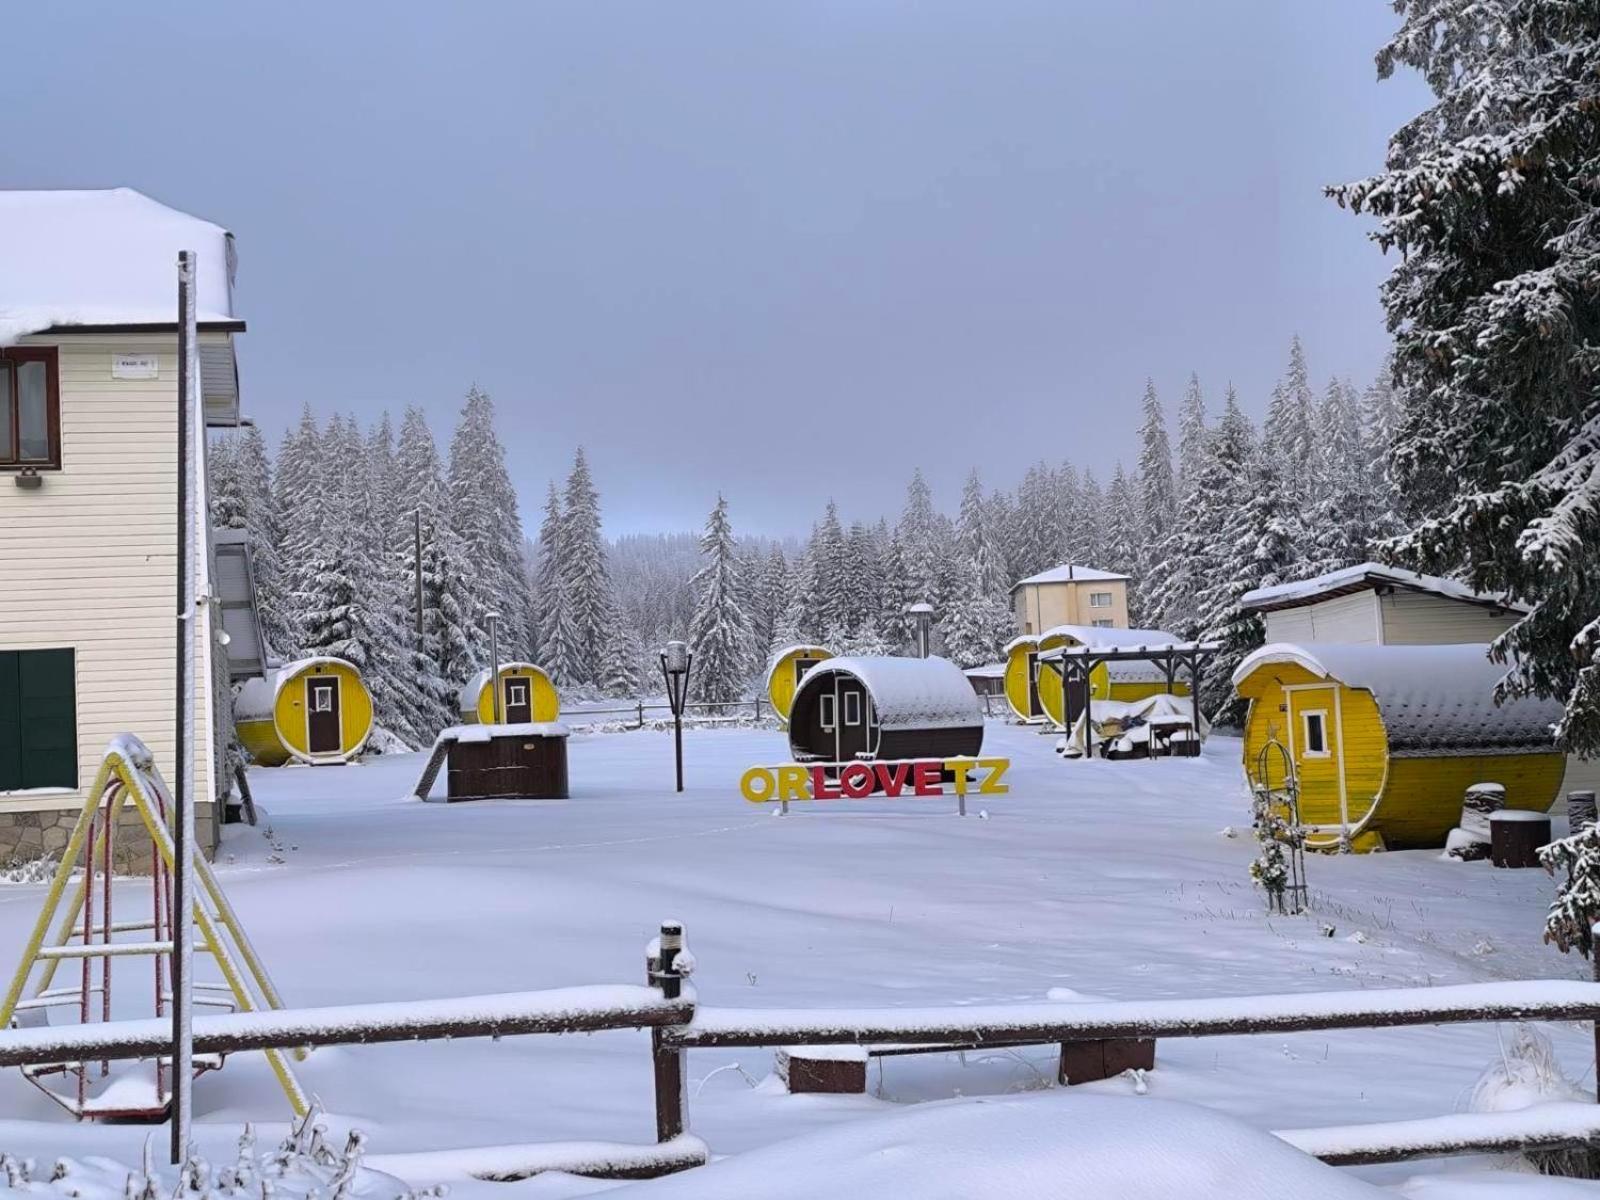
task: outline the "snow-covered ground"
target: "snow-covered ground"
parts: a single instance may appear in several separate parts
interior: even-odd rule
[[[422,764],[414,754],[354,766],[254,771],[262,827],[229,827],[219,861],[221,879],[289,1002],[297,1007],[642,980],[644,945],[664,917],[685,921],[704,1003],[744,1007],[955,1004],[1041,1001],[1052,987],[1124,999],[1409,986],[1520,978],[1587,978],[1586,965],[1540,944],[1551,883],[1543,873],[1448,862],[1426,852],[1309,860],[1314,915],[1270,919],[1246,875],[1253,848],[1235,740],[1214,737],[1201,760],[1063,763],[1035,731],[991,722],[984,751],[1013,759],[1010,795],[969,798],[969,817],[956,817],[953,797],[797,804],[787,817],[739,798],[742,769],[786,758],[783,735],[764,729],[698,729],[685,734],[689,791],[672,793],[671,735],[651,730],[571,738],[572,800],[438,804],[403,799]],[[336,1126],[365,1129],[373,1155],[555,1139],[652,1141],[653,1109],[645,1035],[622,1033],[319,1050],[298,1071]],[[1455,1111],[1510,1031],[1473,1026],[1162,1042],[1148,1096],[1201,1103],[1264,1130],[1421,1117]],[[1022,1094],[1054,1087],[1054,1053],[1042,1049],[874,1060],[869,1097],[789,1097],[773,1082],[770,1050],[695,1051],[690,1057],[691,1128],[725,1156],[931,1100]],[[0,1075],[0,1150],[40,1156],[111,1154],[134,1162],[148,1130],[125,1126],[74,1126],[14,1072]],[[226,1158],[245,1120],[279,1136],[286,1108],[260,1056],[241,1055],[195,1088],[204,1147]],[[1596,1194],[1600,1187],[1524,1179],[1502,1192],[1479,1161],[1343,1173],[1430,1197]],[[0,963],[8,971],[40,904],[40,885],[0,887]],[[1568,1024],[1549,1028],[1569,1076],[1592,1088],[1591,1031]],[[597,1185],[550,1177],[510,1186],[538,1196],[577,1194]],[[1131,1096],[1127,1079],[1071,1091]],[[118,1005],[132,1015],[145,995],[125,988]]]

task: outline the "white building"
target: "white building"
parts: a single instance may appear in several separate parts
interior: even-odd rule
[[[237,424],[238,394],[233,338],[245,328],[233,310],[234,247],[229,232],[126,189],[96,191],[0,191],[0,445],[0,859],[31,858],[60,849],[112,735],[129,731],[149,744],[168,783],[174,780],[177,495],[177,260],[180,249],[195,251],[202,387],[209,424]],[[218,761],[228,726],[225,657],[214,637],[214,613],[202,610],[196,632],[195,758],[197,822],[204,844],[215,844],[214,800],[227,792]]]

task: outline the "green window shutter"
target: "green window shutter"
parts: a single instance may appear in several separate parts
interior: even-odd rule
[[[74,650],[68,649],[16,651],[19,661],[17,694],[20,716],[22,788],[60,787],[75,788],[78,784],[76,730]]]
[[[15,651],[0,651],[0,791],[15,790],[23,787],[21,721],[19,686],[19,653]]]

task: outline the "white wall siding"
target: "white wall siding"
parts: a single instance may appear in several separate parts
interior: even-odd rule
[[[173,782],[176,573],[176,336],[144,334],[129,336],[86,335],[28,339],[28,343],[59,345],[62,470],[43,472],[40,490],[21,490],[0,474],[0,649],[71,648],[75,650],[79,787],[87,790],[110,737],[129,731],[149,744],[168,783]],[[211,658],[209,618],[197,630],[196,765],[197,799],[212,796],[212,716],[205,670]],[[115,354],[156,353],[160,377],[152,380],[113,380],[110,367]],[[0,798],[6,807],[59,807],[82,804],[82,791],[70,796]]]
[[[1402,591],[1379,597],[1383,622],[1385,643],[1390,644],[1452,644],[1487,643],[1496,638],[1516,621],[1517,615],[1438,596]]]
[[[1361,644],[1375,644],[1378,638],[1377,612],[1373,592],[1361,592],[1353,595],[1336,597],[1312,604],[1265,613],[1267,642],[1311,642]]]

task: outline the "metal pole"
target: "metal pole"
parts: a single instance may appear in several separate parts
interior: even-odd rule
[[[425,652],[424,637],[424,609],[422,528],[421,513],[419,508],[414,514],[414,577],[415,599],[415,628],[418,653]]]
[[[499,614],[495,612],[488,612],[486,616],[490,638],[491,667],[492,709],[493,724],[499,725],[502,719],[500,669],[497,636],[497,629]]]
[[[195,593],[192,584],[190,491],[199,481],[191,478],[191,467],[197,460],[192,442],[197,435],[190,408],[197,401],[195,273],[195,254],[184,250],[178,257],[178,401],[176,685],[174,743],[173,903],[171,1103],[170,1163],[180,1165],[188,1154],[192,1108],[192,1007],[193,921],[189,909],[193,892],[194,813],[192,744],[190,733],[194,716],[194,677],[193,656]]]
[[[683,1134],[687,1128],[685,1050],[664,1047],[661,1027],[655,1025],[651,1031],[658,1142],[667,1142]],[[658,956],[646,958],[649,983],[660,987],[664,999],[675,999],[681,996],[682,976],[676,969],[675,962],[685,945],[683,926],[676,921],[664,921],[660,928]]]

